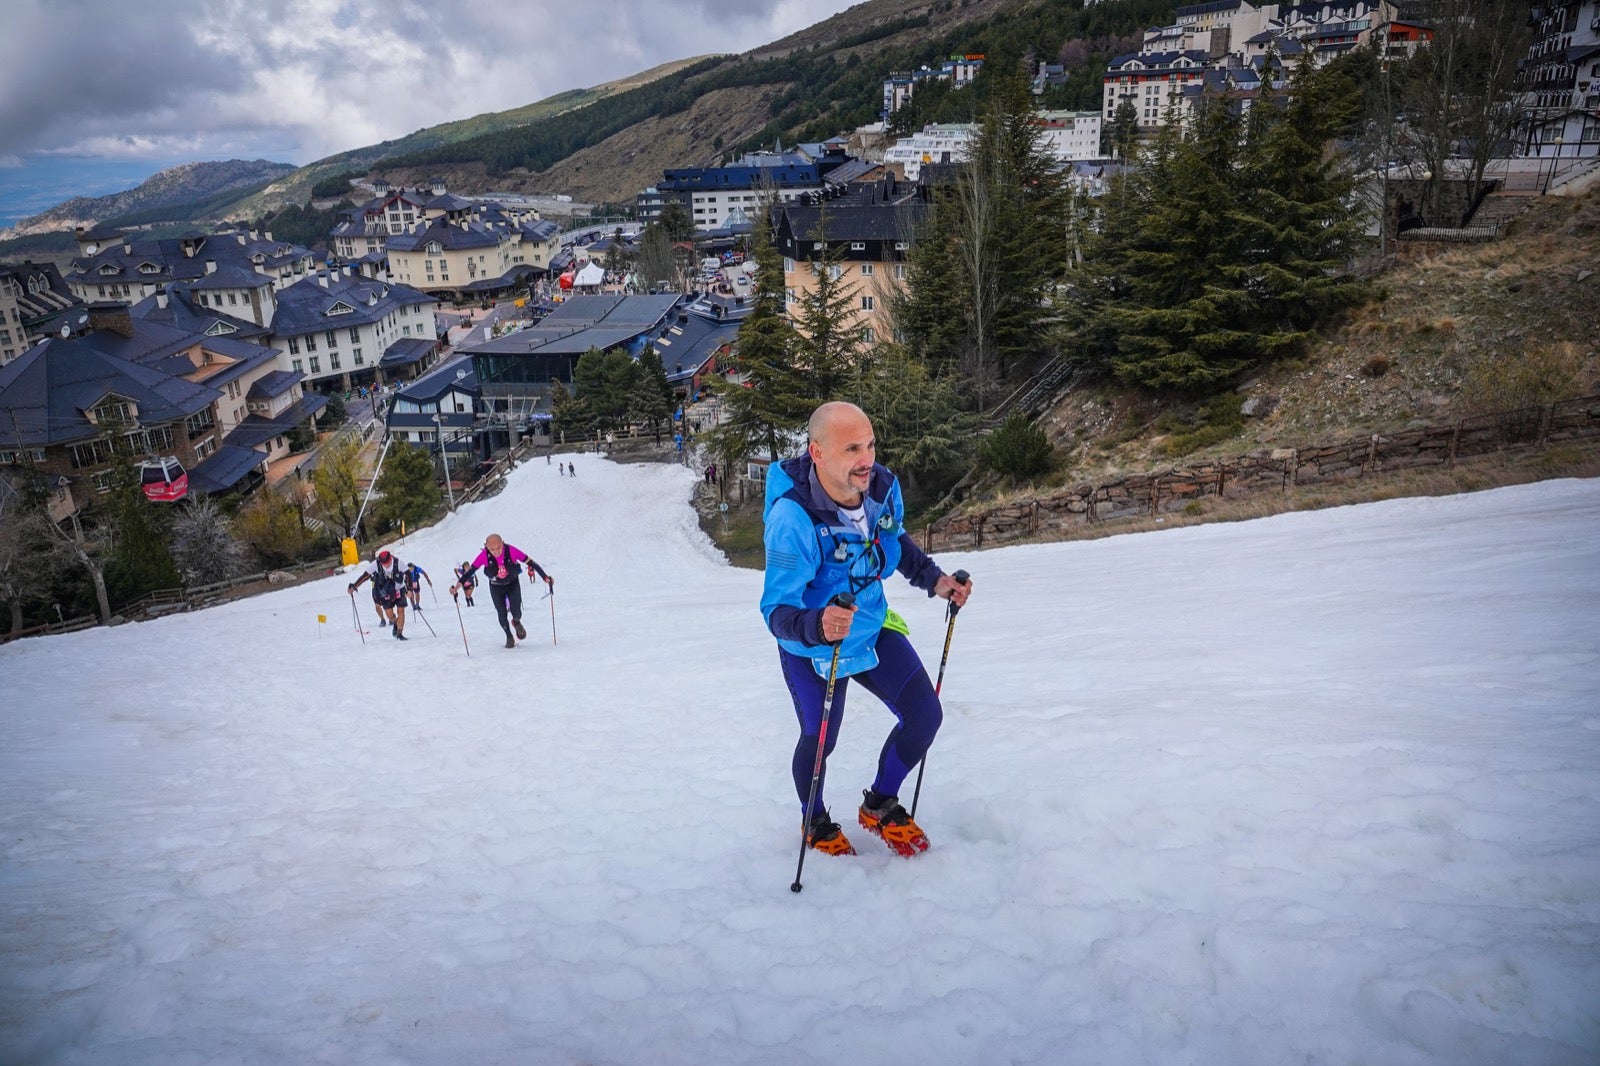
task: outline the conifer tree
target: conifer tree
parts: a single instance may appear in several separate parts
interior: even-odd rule
[[[723,420],[706,438],[720,466],[729,469],[739,468],[747,455],[764,454],[776,462],[791,435],[802,429],[815,405],[815,394],[792,361],[796,335],[784,312],[785,291],[781,256],[774,245],[770,212],[764,205],[757,224],[754,257],[757,267],[751,313],[742,321],[736,340],[735,364],[744,377],[744,387],[729,389],[723,400]]]
[[[827,218],[825,210],[819,217],[815,229],[802,237],[806,242],[823,245],[824,250],[809,259],[807,266],[812,276],[812,285],[798,294],[792,307],[795,335],[792,351],[793,363],[805,376],[814,398],[819,402],[832,398],[843,385],[860,347],[861,335],[856,304],[858,288],[844,277],[844,253],[842,248],[829,248],[827,240]]]
[[[975,438],[976,418],[968,412],[952,377],[937,378],[922,361],[916,359],[901,345],[888,343],[874,347],[858,364],[845,397],[861,407],[872,420],[879,460],[892,467],[901,481],[909,503],[914,506],[943,491],[958,477],[963,464],[971,457]]]
[[[1065,263],[1069,202],[1065,181],[1043,148],[1026,80],[1019,69],[995,76],[980,128],[966,161],[957,170],[953,184],[935,191],[935,205],[911,258],[907,296],[896,312],[910,349],[940,372],[956,367],[967,380],[980,410],[1004,378],[1025,372],[1041,353],[1049,309],[1048,297]]]
[[[375,491],[381,495],[374,506],[375,516],[382,528],[396,528],[403,522],[411,530],[432,515],[439,503],[441,495],[434,460],[428,451],[403,441],[396,441],[392,446],[377,479]]]

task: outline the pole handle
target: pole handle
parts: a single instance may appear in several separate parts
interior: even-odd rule
[[[957,583],[964,586],[970,582],[970,575],[965,569],[958,569],[951,577]],[[949,613],[952,618],[959,612],[960,607],[952,601],[949,602]]]

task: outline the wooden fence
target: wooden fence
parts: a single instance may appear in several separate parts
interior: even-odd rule
[[[1538,450],[1570,442],[1600,439],[1600,396],[1589,396],[1386,434],[1375,434],[1324,445],[1256,451],[1244,455],[1059,490],[1030,499],[948,516],[925,527],[922,539],[926,550],[974,549],[1030,540],[1084,524],[1176,512],[1204,498],[1238,499],[1297,486],[1338,483],[1410,469],[1453,466],[1457,461],[1501,452]]]

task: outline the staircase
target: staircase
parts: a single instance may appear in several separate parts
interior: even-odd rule
[[[1057,355],[1032,377],[984,415],[983,431],[991,431],[1013,413],[1020,413],[1032,417],[1073,377],[1075,369],[1064,355]]]

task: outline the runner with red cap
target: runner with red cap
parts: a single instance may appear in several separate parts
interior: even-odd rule
[[[405,594],[403,578],[406,568],[389,550],[380,550],[372,562],[356,581],[348,585],[348,590],[352,596],[357,588],[370,579],[373,584],[373,600],[380,613],[380,625],[384,624],[384,618],[393,627],[392,631],[395,638],[402,641],[407,639],[403,634],[405,622]]]

